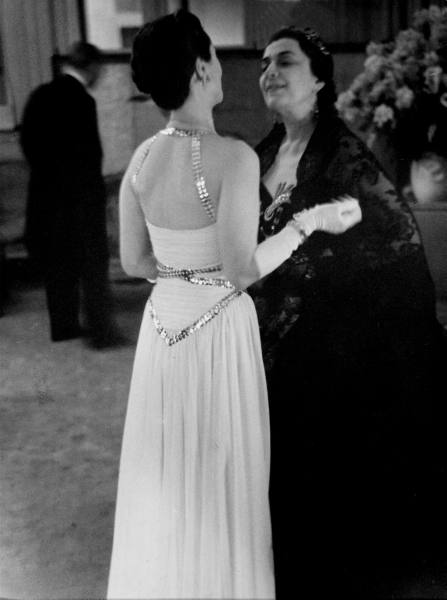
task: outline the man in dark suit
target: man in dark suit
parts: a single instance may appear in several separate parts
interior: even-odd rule
[[[111,296],[108,275],[108,250],[106,226],[106,194],[102,171],[102,150],[98,129],[96,103],[87,90],[97,82],[101,68],[101,53],[95,46],[79,41],[71,49],[61,73],[51,82],[41,85],[31,94],[24,111],[21,130],[21,145],[30,167],[29,187],[25,239],[30,256],[42,270],[50,320],[51,338],[54,342],[82,336],[80,321],[81,300],[85,315],[86,335],[91,346],[100,348],[116,344],[118,340],[112,317]]]

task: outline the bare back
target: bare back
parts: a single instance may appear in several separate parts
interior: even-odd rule
[[[216,220],[204,208],[200,200],[196,181],[200,179],[205,182],[210,204],[216,216],[218,210],[222,183],[225,176],[224,156],[225,148],[231,141],[213,134],[201,135],[199,146],[193,147],[194,141],[191,136],[184,137],[160,135],[150,144],[146,155],[143,149],[141,165],[136,167],[138,171],[136,184],[142,210],[147,221],[159,227],[176,230],[187,229],[198,229],[209,225]]]

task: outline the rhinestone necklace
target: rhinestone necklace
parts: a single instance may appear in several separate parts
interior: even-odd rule
[[[169,135],[177,135],[181,137],[192,136],[197,135],[216,134],[215,128],[206,126],[202,127],[199,126],[195,127],[182,123],[173,121],[168,123],[164,131],[169,131]]]

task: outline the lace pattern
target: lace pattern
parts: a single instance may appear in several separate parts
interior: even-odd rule
[[[336,116],[320,120],[298,166],[297,173],[297,185],[290,195],[291,202],[282,204],[276,211],[273,220],[268,211],[272,199],[265,187],[261,185],[261,214],[259,236],[259,242],[282,229],[295,212],[329,201],[342,194],[348,194],[359,199],[363,217],[362,223],[339,237],[316,232],[284,263],[273,273],[249,290],[257,307],[263,341],[264,356],[267,370],[274,364],[277,346],[299,318],[307,299],[318,289],[323,293],[350,294],[350,290],[368,289],[369,281],[378,278],[383,268],[390,274],[394,269],[401,279],[403,270],[409,279],[418,272],[421,278],[425,278],[426,262],[417,226],[411,210],[386,176],[372,153]],[[262,175],[273,164],[285,132],[283,126],[277,126],[258,147]]]

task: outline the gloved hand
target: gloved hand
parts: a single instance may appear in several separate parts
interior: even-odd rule
[[[344,196],[332,202],[318,205],[295,214],[293,220],[298,228],[307,236],[311,235],[316,230],[323,231],[328,233],[339,234],[345,231],[361,221],[362,215],[358,200],[348,196]],[[292,225],[292,220],[289,225]]]

